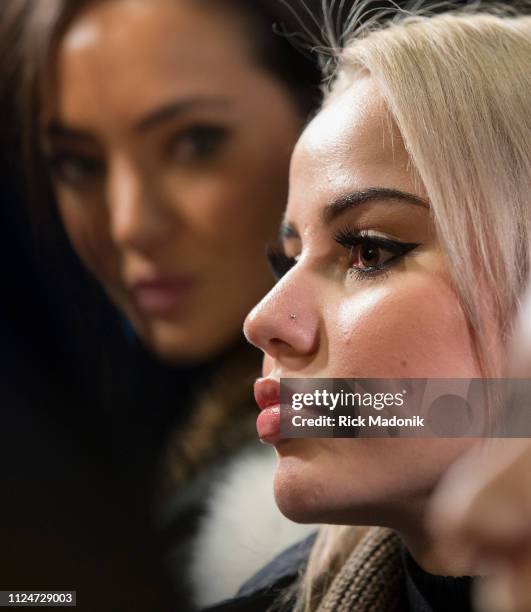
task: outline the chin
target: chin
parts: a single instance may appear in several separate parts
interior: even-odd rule
[[[310,466],[296,466],[292,457],[286,460],[281,460],[275,476],[274,487],[275,500],[280,511],[287,518],[298,523],[348,525],[377,525],[393,527],[393,500],[388,500],[383,491],[374,491],[370,486],[361,487],[359,491],[351,490],[345,495],[346,486],[337,483],[330,485],[330,477],[322,473],[313,473]],[[287,461],[289,465],[282,465],[283,461]]]
[[[281,513],[292,521],[300,523],[307,523],[322,522],[323,515],[329,503],[322,482],[314,472],[313,466],[306,463],[300,458],[293,456],[280,457],[274,479],[274,492],[276,503]]]

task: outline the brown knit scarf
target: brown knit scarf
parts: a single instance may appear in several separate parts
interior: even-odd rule
[[[403,599],[402,587],[403,577],[399,555],[400,541],[395,532],[385,528],[376,527],[368,529],[336,576],[318,608],[318,612],[400,612]]]

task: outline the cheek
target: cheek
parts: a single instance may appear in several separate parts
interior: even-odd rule
[[[203,240],[203,248],[207,251],[218,252],[222,247],[224,257],[231,257],[239,267],[244,264],[246,256],[255,257],[264,262],[264,244],[275,237],[287,197],[290,155],[299,133],[299,120],[282,101],[279,125],[268,126],[266,121],[257,122],[255,115],[242,117],[242,123],[219,161],[211,167],[200,172],[170,176],[166,195],[179,199],[179,206],[188,221],[193,233]]]
[[[342,370],[349,377],[399,378],[476,377],[481,375],[470,331],[464,314],[456,295],[447,282],[434,274],[385,287],[370,289],[341,303],[336,316],[337,326],[331,326],[330,346],[334,369]]]
[[[233,255],[239,259],[244,259],[246,254],[257,253],[262,260],[264,243],[275,235],[286,200],[288,184],[288,159],[275,161],[271,160],[244,159],[239,156],[229,164],[212,173],[178,180],[177,176],[171,179],[167,189],[168,198],[174,198],[178,194],[176,205],[193,234],[204,242],[201,248],[218,252],[222,247],[225,255]]]
[[[275,496],[281,511],[290,519],[301,522],[324,522],[344,524],[381,524],[397,528],[399,524],[398,518],[406,510],[418,518],[427,499],[441,476],[452,462],[475,443],[473,439],[450,439],[321,439],[302,439],[290,441],[278,449],[279,463],[275,476]]]
[[[56,197],[58,204],[58,214],[72,247],[85,266],[102,284],[107,285],[106,281],[118,275],[118,259],[108,232],[107,221],[103,216],[90,214],[85,210],[81,210],[79,203],[73,201],[69,196],[58,191]]]
[[[202,236],[204,248],[216,250],[223,246],[224,251],[242,255],[241,248],[259,249],[263,257],[263,242],[272,236],[279,223],[287,186],[285,181],[266,180],[267,186],[253,178],[230,176],[208,179],[208,177],[201,179],[185,194],[181,188],[182,197],[179,203],[180,208],[186,207],[186,214],[189,226],[193,226],[195,234]]]

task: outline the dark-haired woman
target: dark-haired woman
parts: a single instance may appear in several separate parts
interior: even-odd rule
[[[195,536],[198,518],[224,463],[249,439],[249,388],[258,368],[258,355],[241,341],[241,325],[246,312],[270,287],[270,274],[262,256],[266,243],[274,237],[286,196],[288,165],[292,148],[318,97],[318,69],[272,29],[273,23],[290,17],[284,3],[225,0],[106,0],[82,1],[52,0],[27,4],[23,36],[19,44],[23,75],[21,86],[31,202],[43,239],[54,237],[55,269],[63,269],[63,252],[59,247],[63,231],[79,259],[116,309],[130,345],[126,351],[111,315],[91,316],[96,306],[83,287],[70,298],[86,328],[83,332],[99,339],[100,350],[107,360],[104,389],[109,405],[102,428],[112,430],[118,456],[129,472],[132,487],[139,472],[148,483],[157,475],[158,512],[172,546],[179,589],[190,579],[204,604],[228,593],[229,577],[225,576],[218,591],[204,592],[213,581],[202,579],[203,557],[191,564],[198,572],[187,577],[191,536]],[[200,548],[209,557],[208,534],[224,530],[214,521],[203,528]],[[251,572],[264,558],[241,561],[241,572]],[[65,275],[62,281],[67,296],[72,279]],[[235,589],[243,575],[232,576]],[[226,554],[222,541],[215,549]],[[245,539],[240,548],[253,548]],[[281,534],[278,548],[287,541]]]

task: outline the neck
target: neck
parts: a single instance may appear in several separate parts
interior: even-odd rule
[[[470,551],[466,549],[462,542],[452,538],[446,534],[430,533],[423,527],[419,528],[417,516],[417,524],[411,529],[406,528],[397,530],[404,544],[418,565],[425,571],[431,574],[443,576],[472,576],[480,573]]]

